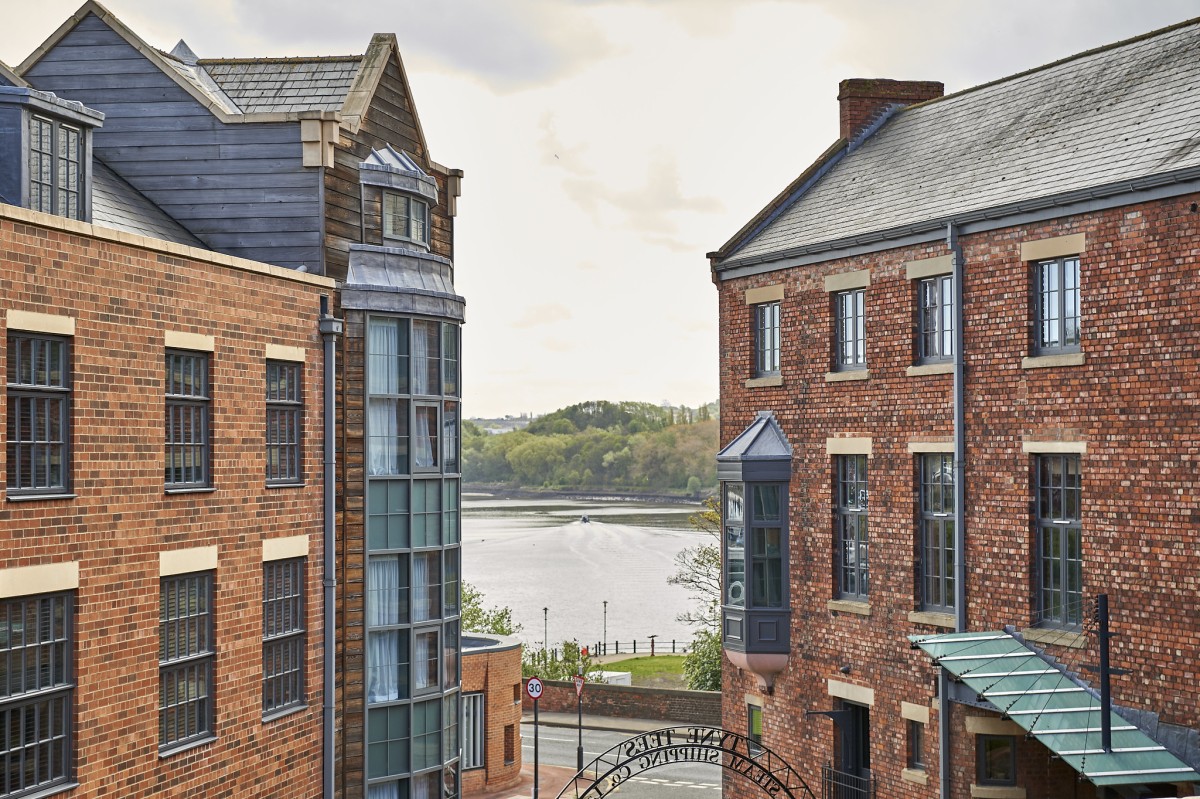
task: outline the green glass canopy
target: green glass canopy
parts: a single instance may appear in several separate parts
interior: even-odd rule
[[[1105,752],[1101,745],[1101,712],[1098,694],[1059,664],[1035,650],[1011,631],[959,632],[933,636],[910,636],[910,640],[953,676],[1038,740],[1094,785],[1111,786],[1157,783],[1200,782],[1200,774],[1117,713],[1111,713],[1111,752]]]

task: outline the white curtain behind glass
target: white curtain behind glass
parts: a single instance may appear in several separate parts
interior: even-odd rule
[[[399,799],[400,795],[399,788],[399,784],[395,782],[369,786],[368,791],[368,799]]]
[[[415,464],[419,467],[432,467],[437,465],[434,455],[434,443],[436,435],[436,408],[427,406],[417,406],[415,410],[416,414],[413,441]]]
[[[434,669],[429,668],[430,658],[436,656],[433,649],[436,642],[436,636],[428,633],[418,633],[414,639],[414,661],[415,667],[414,690],[418,690],[433,687],[435,683]]]
[[[370,354],[368,388],[369,395],[398,394],[400,387],[399,363],[399,325],[397,321],[371,320],[368,333],[368,350]],[[369,445],[368,472],[374,475],[399,473],[399,467],[396,441],[398,434],[397,416],[398,400],[390,398],[374,396],[370,400],[368,413]]]
[[[427,323],[414,322],[412,334],[413,394],[427,395],[433,393],[433,388],[429,383],[427,362],[430,349],[429,335],[437,328]]]
[[[425,554],[413,555],[413,589],[412,593],[413,611],[413,622],[425,621],[431,619],[432,611],[429,595],[429,559]]]
[[[399,679],[397,661],[401,631],[395,630],[370,631],[368,642],[368,659],[367,692],[369,703],[399,699]],[[367,627],[399,624],[400,558],[390,557],[386,558],[371,558],[368,562],[368,584]]]

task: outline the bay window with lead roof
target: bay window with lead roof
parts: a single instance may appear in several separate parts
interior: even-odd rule
[[[718,478],[721,482],[722,548],[722,644],[735,660],[742,655],[785,654],[789,651],[788,544],[788,490],[791,466],[791,449],[773,416],[764,411],[747,429],[717,455]]]

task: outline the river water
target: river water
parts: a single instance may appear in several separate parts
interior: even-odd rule
[[[686,548],[711,541],[707,535],[692,530],[686,519],[701,506],[656,504],[617,501],[531,500],[494,499],[480,494],[463,496],[462,578],[483,593],[485,606],[511,607],[514,620],[524,626],[519,636],[527,645],[540,646],[545,633],[552,647],[574,638],[585,646],[602,640],[607,599],[607,641],[621,643],[621,651],[635,638],[641,651],[650,635],[657,635],[658,645],[669,651],[670,641],[689,642],[693,631],[675,617],[697,605],[684,588],[667,584],[667,578],[676,572],[675,555]]]

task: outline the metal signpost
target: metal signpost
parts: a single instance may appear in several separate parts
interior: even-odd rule
[[[534,776],[532,792],[532,799],[538,799],[539,791],[539,749],[538,744],[539,728],[538,711],[539,699],[543,692],[543,685],[538,677],[529,677],[526,686],[526,692],[533,702],[534,718]]]
[[[578,709],[578,734],[577,765],[577,771],[582,771],[583,767],[582,721],[582,694],[585,681],[583,674],[583,666],[581,662],[578,668],[578,674],[573,677],[577,695]]]

